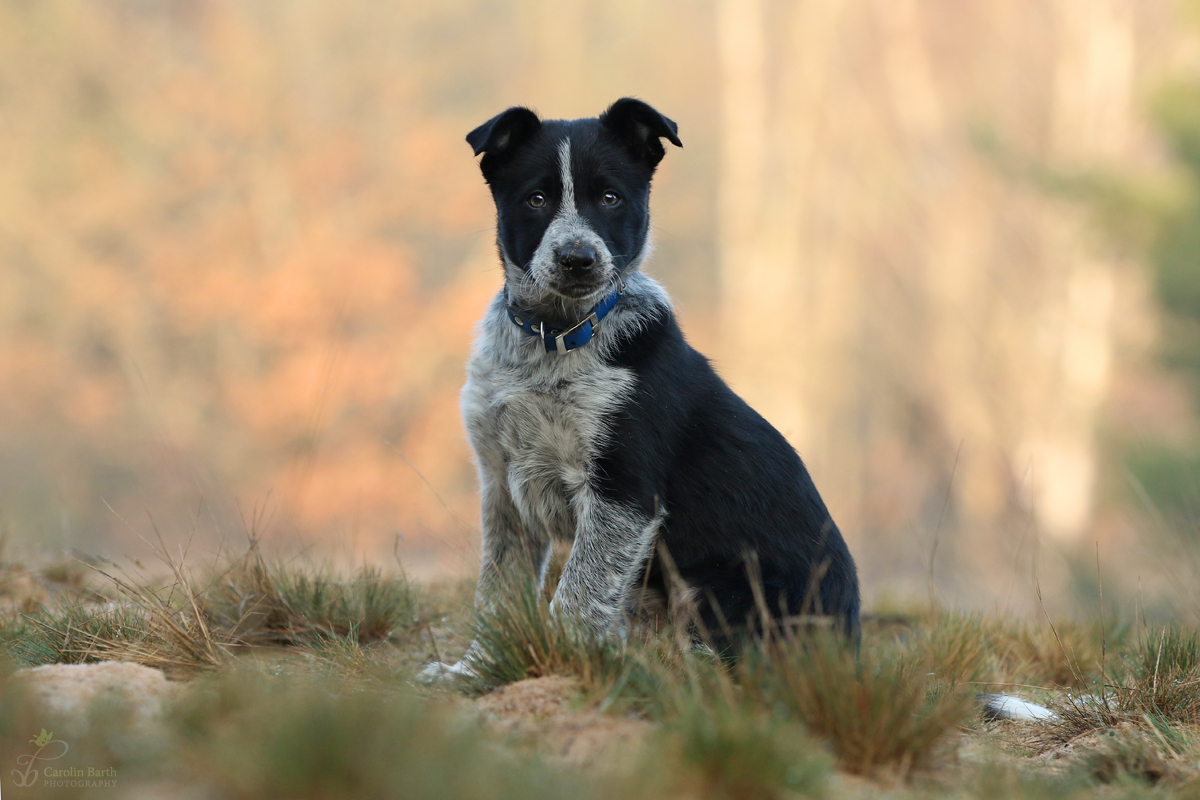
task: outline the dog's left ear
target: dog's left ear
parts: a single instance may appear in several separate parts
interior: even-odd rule
[[[683,147],[678,137],[676,124],[649,105],[633,98],[622,98],[613,103],[599,118],[601,125],[614,134],[630,151],[634,156],[641,160],[653,171],[665,155],[665,150],[659,138],[665,138],[675,146]]]

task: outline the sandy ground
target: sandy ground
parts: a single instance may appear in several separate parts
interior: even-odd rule
[[[568,677],[551,676],[520,681],[503,687],[477,700],[476,704],[487,721],[510,742],[535,748],[544,755],[580,766],[595,766],[629,761],[619,756],[632,754],[652,727],[649,723],[635,718],[605,714],[581,704],[581,694],[578,684]]]

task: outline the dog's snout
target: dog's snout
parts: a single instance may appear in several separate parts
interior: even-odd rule
[[[592,267],[597,262],[597,254],[592,248],[580,243],[573,243],[557,249],[556,260],[559,265],[568,270],[576,270],[583,271]]]

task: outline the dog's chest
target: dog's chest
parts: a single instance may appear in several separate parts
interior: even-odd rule
[[[606,446],[613,419],[628,399],[636,380],[629,369],[608,365],[595,354],[582,349],[563,356],[537,353],[530,359],[491,358],[486,351],[474,358],[464,396],[464,416],[481,465],[502,472],[492,478],[503,480],[526,525],[539,527],[556,537],[572,536],[581,493],[587,488],[596,458]]]

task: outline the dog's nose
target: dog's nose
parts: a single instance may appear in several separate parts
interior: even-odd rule
[[[568,270],[576,270],[583,271],[589,269],[596,261],[596,254],[593,249],[579,243],[574,243],[558,248],[557,253],[557,263],[562,267]]]

